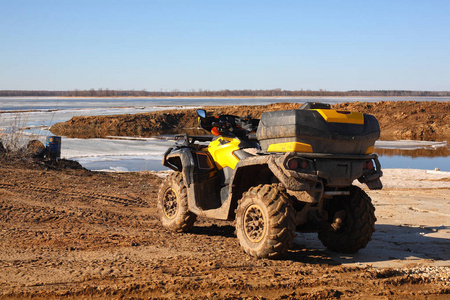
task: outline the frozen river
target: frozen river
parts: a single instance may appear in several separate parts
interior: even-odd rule
[[[238,99],[234,98],[224,99],[185,99],[119,98],[115,99],[105,98],[32,98],[0,98],[0,128],[3,136],[10,131],[20,131],[24,137],[24,141],[28,139],[38,139],[44,142],[46,137],[52,134],[48,130],[54,123],[66,121],[75,116],[130,114],[177,108],[196,107],[214,105],[253,105],[280,102],[295,102],[318,101],[332,104],[345,102],[364,101],[369,102],[405,100],[436,101],[450,101],[450,98],[446,98],[388,97],[359,97],[355,98],[335,97],[309,98],[266,98]],[[165,169],[161,164],[162,156],[166,149],[172,145],[174,141],[158,138],[132,138],[90,139],[74,139],[63,137],[62,142],[62,157],[79,161],[85,167],[92,170],[127,171],[153,170],[157,171]],[[380,159],[383,168],[399,168],[432,169],[438,168],[443,171],[450,171],[450,163],[448,157],[416,157],[396,155],[392,156],[382,155]],[[377,149],[403,149],[407,150],[422,149],[436,149],[449,146],[445,143],[410,141],[397,141],[393,142],[379,141],[375,144]]]

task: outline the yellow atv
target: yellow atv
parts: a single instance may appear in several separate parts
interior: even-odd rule
[[[181,140],[165,152],[162,164],[176,171],[163,182],[158,195],[158,209],[163,226],[178,232],[185,232],[192,228],[197,216],[221,220],[235,220],[237,237],[244,251],[256,257],[280,257],[292,246],[296,232],[318,232],[319,238],[326,247],[338,252],[353,253],[364,247],[371,239],[376,219],[371,200],[365,192],[352,184],[355,179],[373,189],[381,189],[381,168],[376,154],[372,154],[375,140],[379,138],[380,131],[378,121],[371,115],[353,112],[331,110],[329,105],[320,103],[305,103],[300,109],[263,113],[260,120],[229,115],[209,117],[204,110],[197,110],[200,127],[209,131],[215,136],[176,136]],[[250,138],[256,129],[256,139]]]

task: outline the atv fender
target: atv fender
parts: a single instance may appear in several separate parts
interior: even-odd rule
[[[182,172],[185,183],[189,187],[193,181],[193,171],[195,164],[193,156],[189,148],[169,148],[165,153],[163,157],[162,164],[167,167],[175,171]]]
[[[275,177],[284,187],[288,193],[298,198],[302,198],[302,201],[306,202],[315,203],[322,197],[323,189],[322,180],[315,175],[305,174],[285,170],[279,166],[283,165],[286,155],[260,155],[247,158],[238,162],[236,166],[235,171],[230,181],[229,188],[229,196],[223,203],[222,207],[216,211],[213,217],[226,220],[230,220],[234,219],[234,211],[237,207],[238,200],[242,197],[244,193],[252,187],[256,186],[262,182],[270,183]],[[311,196],[305,197],[305,193]]]
[[[230,194],[232,195],[236,194],[236,190],[239,190],[239,185],[250,185],[247,188],[254,186],[263,181],[260,177],[258,182],[252,180],[256,180],[255,174],[262,172],[276,177],[281,184],[286,188],[287,192],[294,195],[297,192],[319,193],[321,195],[317,195],[317,202],[320,198],[324,188],[321,179],[317,176],[312,174],[308,174],[292,171],[282,167],[286,159],[292,154],[287,153],[283,155],[273,155],[253,156],[241,161],[237,164],[233,178],[231,180],[230,189],[231,187]],[[309,202],[316,202],[312,198]],[[240,199],[240,193],[238,192],[239,197]]]
[[[165,166],[175,171],[181,172],[187,188],[188,206],[189,211],[199,216],[211,218],[227,220],[228,218],[230,207],[230,202],[226,201],[219,208],[205,210],[200,208],[197,204],[196,200],[196,196],[194,173],[197,167],[191,148],[184,147],[169,148],[164,155],[162,163]]]

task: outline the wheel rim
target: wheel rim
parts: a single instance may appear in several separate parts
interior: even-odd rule
[[[260,206],[254,204],[249,206],[246,211],[244,215],[244,231],[247,238],[253,243],[257,243],[261,241],[265,235],[267,226],[266,225],[266,221],[264,213]]]
[[[165,192],[163,200],[163,208],[165,216],[169,219],[173,219],[175,216],[177,212],[178,205],[177,196],[176,192],[172,189],[170,188]]]

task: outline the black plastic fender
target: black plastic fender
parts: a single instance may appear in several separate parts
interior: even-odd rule
[[[204,210],[197,205],[196,193],[194,175],[197,167],[194,158],[194,150],[189,147],[178,147],[174,148],[169,148],[164,155],[162,163],[165,166],[175,171],[182,172],[184,181],[185,181],[187,187],[188,205],[188,209],[196,215],[216,219],[221,219],[226,220],[228,217],[230,209],[229,202],[225,202],[221,207],[213,209]]]
[[[185,182],[188,187],[193,183],[193,169],[195,168],[195,164],[193,156],[190,148],[186,147],[178,147],[176,148],[169,148],[165,153],[163,157],[162,164],[167,167],[175,171],[182,172]]]
[[[284,187],[287,191],[292,193],[300,191],[302,192],[319,193],[318,197],[320,197],[323,190],[323,185],[321,180],[317,175],[300,173],[288,170],[283,167],[285,161],[289,153],[276,155],[262,155],[250,157],[240,161],[236,166],[235,171],[229,185],[230,189],[230,196],[232,204],[240,199],[243,193],[253,186],[263,183],[270,183],[262,178],[257,179],[257,175],[266,174],[266,180],[268,180],[270,176],[274,176]]]

